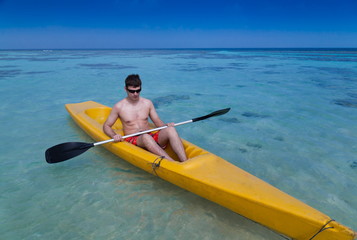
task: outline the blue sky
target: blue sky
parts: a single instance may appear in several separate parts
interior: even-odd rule
[[[268,1],[258,0],[181,0],[177,1],[163,0],[99,0],[95,1],[89,0],[0,0],[0,49],[35,49],[76,48],[243,48],[266,47],[357,47],[357,0],[272,0]]]

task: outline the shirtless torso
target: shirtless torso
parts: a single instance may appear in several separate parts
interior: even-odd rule
[[[124,134],[127,135],[150,129],[149,122],[149,117],[157,128],[165,125],[163,121],[159,117],[152,102],[150,100],[140,97],[141,86],[139,87],[132,87],[126,89],[127,93],[127,97],[115,104],[111,112],[103,126],[103,131],[109,136],[113,138],[115,142],[123,141],[122,136],[114,131],[112,127],[118,118],[121,120],[123,127]],[[178,156],[180,161],[186,161],[187,159],[182,143],[172,123],[169,123],[167,128],[161,130],[158,136],[157,142],[148,134],[140,135],[137,139],[137,146],[144,148],[151,152],[164,157],[169,160],[174,161],[160,146],[166,146],[169,142],[174,151]],[[139,92],[135,92],[135,90],[139,90]]]
[[[160,127],[164,125],[164,124],[158,117],[154,107],[150,100],[143,98],[139,98],[138,102],[132,103],[126,98],[121,101],[117,103],[114,107],[115,110],[113,114],[117,115],[121,120],[123,125],[123,129],[125,134],[126,135],[150,129],[148,118],[150,117],[154,123],[156,127]]]

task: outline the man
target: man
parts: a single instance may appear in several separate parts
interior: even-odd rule
[[[127,135],[150,129],[148,120],[149,116],[157,128],[165,125],[158,115],[153,104],[150,100],[140,97],[141,86],[142,84],[139,75],[135,74],[131,74],[125,80],[125,86],[124,88],[128,96],[115,104],[111,112],[103,126],[103,131],[116,142],[122,141],[124,140],[143,148],[157,155],[162,156],[171,161],[174,161],[167,153],[164,149],[166,148],[167,144],[170,144],[173,150],[177,155],[180,161],[183,162],[187,160],[187,157],[181,140],[172,123],[167,124],[168,127],[159,131],[123,139],[121,135],[118,134],[111,128],[119,117],[123,126],[124,134]]]

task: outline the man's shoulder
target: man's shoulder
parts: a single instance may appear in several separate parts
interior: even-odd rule
[[[124,106],[125,104],[126,106],[126,99],[125,98],[121,100],[116,103],[113,107],[114,108],[118,109]]]
[[[144,103],[152,103],[151,100],[146,98],[140,97],[140,100]]]
[[[142,101],[142,105],[144,105],[149,109],[154,108],[154,106],[151,100],[149,99],[143,98]]]

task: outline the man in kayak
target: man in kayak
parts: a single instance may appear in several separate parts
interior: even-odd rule
[[[127,97],[116,103],[112,109],[111,112],[103,126],[103,131],[116,142],[123,141],[127,141],[160,156],[163,156],[170,161],[174,161],[167,153],[164,149],[165,149],[168,143],[169,143],[181,162],[187,161],[187,157],[181,140],[175,128],[173,123],[166,124],[168,127],[159,131],[149,133],[123,139],[121,135],[117,133],[111,128],[119,117],[123,125],[124,134],[127,135],[150,129],[148,120],[149,116],[156,127],[166,126],[164,123],[159,117],[152,102],[148,99],[140,97],[141,86],[142,84],[139,75],[135,74],[131,74],[125,80],[125,86],[124,88],[127,94]]]

